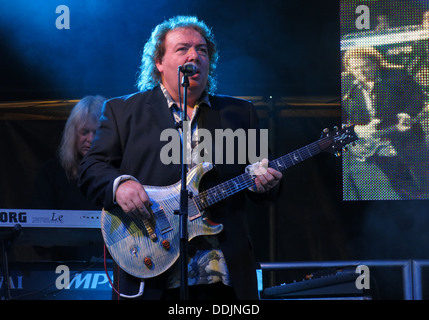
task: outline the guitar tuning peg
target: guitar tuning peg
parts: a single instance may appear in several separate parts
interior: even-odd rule
[[[337,157],[339,157],[341,154],[341,152],[337,151],[333,154]]]
[[[335,126],[333,127],[335,131],[338,131],[338,126]]]
[[[329,132],[329,128],[327,128],[323,129],[324,134],[325,133],[328,133]]]

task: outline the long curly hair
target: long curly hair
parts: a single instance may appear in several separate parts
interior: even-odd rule
[[[381,69],[401,69],[403,66],[393,64],[387,61],[384,57],[378,50],[373,47],[357,47],[346,51],[343,57],[343,63],[345,67],[346,71],[348,71],[350,67],[350,60],[353,58],[357,58],[368,59],[372,61]]]
[[[218,52],[214,36],[210,28],[202,21],[193,16],[177,16],[163,22],[154,28],[149,39],[144,46],[141,60],[140,71],[137,82],[137,87],[140,91],[144,91],[152,89],[158,85],[161,81],[161,75],[156,67],[156,62],[161,60],[165,53],[165,42],[166,34],[170,31],[179,28],[192,28],[201,34],[204,38],[208,46],[209,66],[209,74],[206,88],[209,93],[213,93],[216,89],[216,80],[214,75],[218,60]]]

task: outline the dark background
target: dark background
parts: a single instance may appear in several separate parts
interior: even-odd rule
[[[218,93],[249,97],[254,100],[261,116],[262,127],[270,128],[270,146],[277,157],[317,140],[323,128],[340,124],[340,32],[354,32],[352,20],[340,21],[340,10],[354,16],[355,1],[344,1],[341,7],[338,1],[257,1],[253,0],[243,1],[174,1],[168,0],[146,1],[118,0],[110,1],[92,0],[88,1],[50,0],[42,1],[0,0],[0,173],[0,208],[23,208],[30,195],[35,174],[42,163],[54,155],[70,108],[83,96],[99,94],[108,98],[134,92],[142,47],[154,26],[165,19],[178,14],[194,14],[212,27],[219,46]],[[322,154],[286,171],[282,193],[270,215],[265,204],[249,207],[249,217],[258,261],[312,261],[374,259],[429,259],[429,206],[427,201],[342,202],[341,159],[328,154]],[[55,26],[57,5],[67,5],[70,10],[70,30],[58,30]],[[278,274],[271,283],[276,284],[288,279],[288,275]],[[398,1],[413,5],[422,1]],[[375,1],[363,1],[359,5]]]

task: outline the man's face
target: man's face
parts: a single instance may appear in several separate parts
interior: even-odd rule
[[[209,60],[207,44],[203,36],[198,32],[191,28],[178,28],[168,32],[165,39],[165,53],[161,60],[156,62],[156,66],[161,74],[162,83],[177,102],[178,95],[178,67],[188,62],[193,62],[197,67],[197,73],[189,78],[189,88],[188,94],[193,95],[196,99],[200,97],[206,86],[209,72]]]
[[[365,82],[369,81],[373,81],[377,78],[378,74],[378,70],[377,66],[371,59],[363,58],[351,58],[349,62],[349,71],[355,76],[357,80]]]
[[[78,127],[76,145],[77,150],[80,155],[83,156],[87,153],[90,148],[95,135],[96,128],[96,124],[91,122],[92,121],[85,121],[87,122]]]

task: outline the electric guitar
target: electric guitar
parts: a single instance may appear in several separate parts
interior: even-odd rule
[[[357,160],[362,162],[374,155],[381,149],[392,145],[389,139],[385,139],[383,138],[394,132],[405,132],[409,130],[413,124],[420,121],[428,115],[428,111],[424,110],[414,117],[412,117],[406,113],[401,113],[397,114],[398,123],[383,129],[377,129],[377,125],[382,121],[377,118],[372,119],[367,125],[355,125],[355,131],[359,137],[359,141],[348,149],[355,155]]]
[[[126,272],[136,277],[145,279],[157,276],[170,268],[178,258],[180,250],[179,227],[179,216],[174,212],[180,208],[180,197],[181,181],[169,186],[143,186],[153,205],[149,210],[152,218],[146,219],[135,219],[124,213],[119,206],[109,211],[103,209],[101,216],[101,229],[105,244],[114,261]],[[210,162],[204,162],[190,169],[187,175],[187,189],[190,195],[188,202],[188,241],[197,236],[218,234],[222,231],[223,226],[210,221],[205,214],[205,209],[218,202],[249,187],[254,185],[254,177],[247,172],[199,193],[199,184],[204,174],[214,167]],[[304,147],[269,162],[269,167],[282,171],[324,151],[332,152],[339,156],[342,147],[358,139],[354,131],[354,125],[340,130],[336,129],[330,133],[328,129],[323,130],[321,139]]]

